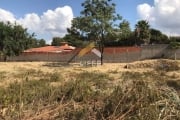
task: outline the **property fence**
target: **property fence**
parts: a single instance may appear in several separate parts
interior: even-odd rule
[[[104,57],[103,55],[104,62],[130,62],[140,60],[157,58],[180,59],[180,49],[173,50],[168,48],[168,45],[165,44],[161,45],[163,44],[159,45],[150,45],[135,47],[115,47],[105,48],[104,51]],[[19,56],[10,57],[9,56],[8,61],[43,61],[62,62],[67,62],[72,59],[71,63],[72,62],[78,62],[83,61],[94,60],[96,61],[101,59],[93,53],[91,52],[90,52],[82,57],[80,57],[76,56],[80,50],[79,48],[70,52],[56,53],[42,53],[44,52],[39,53],[35,52],[36,53],[24,53]]]

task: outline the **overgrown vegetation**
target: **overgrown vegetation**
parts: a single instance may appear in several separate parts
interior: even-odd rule
[[[22,80],[20,81],[11,82],[8,87],[0,87],[0,119],[29,119],[33,120],[42,119],[58,120],[60,119],[77,120],[81,119],[86,120],[86,119],[109,120],[121,119],[126,120],[133,120],[137,119],[142,120],[152,120],[169,119],[176,120],[180,119],[180,85],[179,78],[175,76],[165,75],[169,72],[180,70],[180,68],[173,68],[179,64],[175,63],[171,64],[168,62],[170,68],[174,66],[172,69],[163,69],[159,66],[155,66],[153,70],[141,72],[132,72],[128,71],[120,72],[116,68],[114,71],[107,73],[103,73],[99,71],[95,71],[89,72],[85,71],[74,73],[71,77],[67,78],[59,72],[45,73],[39,70],[26,69],[15,76]],[[7,79],[5,71],[0,73],[0,78]],[[118,75],[120,80],[114,80],[112,74]],[[160,61],[161,64],[166,65],[168,61]]]

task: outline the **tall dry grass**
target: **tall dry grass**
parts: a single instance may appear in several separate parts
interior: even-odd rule
[[[36,67],[25,67],[21,66],[20,68],[17,66],[11,68],[18,71],[10,71],[12,73],[9,77],[9,72],[6,70],[1,69],[0,76],[2,82],[9,80],[8,84],[0,87],[0,119],[10,119],[33,120],[43,119],[46,120],[66,119],[73,120],[86,119],[94,120],[98,119],[107,120],[131,120],[138,119],[143,120],[180,119],[180,78],[178,74],[180,70],[178,62],[168,61],[168,68],[163,69],[159,63],[166,65],[167,61],[154,61],[152,66],[144,62],[144,67],[140,66],[140,63],[131,63],[129,68],[124,68],[125,64],[114,64],[102,66],[85,68],[76,66],[57,66],[59,67],[45,66],[43,62]],[[44,67],[47,70],[43,70]],[[134,68],[138,68],[135,71]]]

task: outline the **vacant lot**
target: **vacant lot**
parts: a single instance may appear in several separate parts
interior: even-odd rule
[[[77,120],[81,119],[86,120],[86,119],[90,120],[103,119],[107,120],[124,119],[132,120],[136,119],[145,120],[176,119],[180,119],[180,61],[166,60],[148,60],[144,61],[140,61],[131,63],[106,63],[102,66],[85,66],[83,67],[78,64],[70,64],[43,62],[0,62],[0,119],[11,120],[11,119],[34,120],[64,120]]]

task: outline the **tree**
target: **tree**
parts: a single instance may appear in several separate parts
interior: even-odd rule
[[[120,24],[119,26],[120,30],[120,38],[121,40],[125,40],[128,39],[131,34],[131,31],[129,22],[125,20],[123,20]]]
[[[113,34],[108,33],[106,37],[105,46],[131,46],[135,44],[134,34],[131,30],[130,25],[128,21],[124,19],[119,25],[118,28],[114,28],[113,33]]]
[[[159,30],[152,28],[150,30],[150,37],[151,35],[150,40],[151,45],[152,43],[157,44],[164,44],[167,43],[165,44],[169,43],[169,39],[168,39],[167,35],[164,34]]]
[[[46,41],[44,39],[40,39],[39,41],[38,39],[38,47],[41,47],[46,46]]]
[[[12,24],[9,22],[6,23],[0,22],[0,51],[2,56],[4,56],[4,60],[8,59],[7,58],[7,56],[11,56],[18,55],[24,50],[28,48],[29,48],[29,44],[32,37],[33,36],[27,33],[27,29],[25,29],[21,26],[16,24],[17,23],[13,24]]]
[[[170,38],[169,38],[171,42],[180,42],[180,36],[170,36]]]
[[[67,42],[73,46],[77,47],[81,47],[84,46],[84,42],[85,38],[84,39],[83,35],[81,35],[79,31],[78,32],[77,28],[74,27],[78,25],[76,25],[77,23],[75,19],[72,21],[72,25],[71,28],[67,28],[67,30],[68,34],[65,35],[63,39]]]
[[[111,0],[86,0],[84,1],[86,2],[82,3],[82,7],[84,7],[84,9],[85,10],[81,11],[81,16],[79,17],[74,18],[72,23],[72,27],[76,29],[77,33],[78,32],[86,38],[86,40],[92,40],[96,41],[99,45],[99,49],[101,53],[101,66],[103,63],[103,56],[104,48],[105,38],[108,33],[113,33],[113,27],[115,27],[115,21],[120,20],[121,20],[121,16],[117,15],[115,12],[115,4],[111,2],[113,1]]]
[[[150,26],[148,22],[145,20],[142,20],[138,21],[138,22],[135,26],[136,30],[135,28],[136,33],[136,37],[138,38],[137,42],[139,43],[137,44],[143,44],[141,43],[148,44],[149,44],[150,40],[150,29],[149,31]]]
[[[130,25],[128,21],[127,20],[123,20],[120,24],[119,26],[120,30],[119,39],[122,44],[122,45],[129,46],[136,44],[135,43],[134,39],[132,39],[133,33],[131,31]]]
[[[51,43],[52,46],[60,46],[62,41],[63,43],[64,41],[62,38],[58,37],[53,37],[53,39]]]

